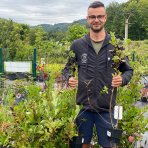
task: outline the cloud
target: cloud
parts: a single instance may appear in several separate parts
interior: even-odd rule
[[[0,18],[12,19],[12,20],[17,22],[31,25],[46,24],[51,24],[68,22],[72,22],[76,20],[81,19],[86,17],[87,8],[90,3],[94,1],[92,0],[1,0],[0,5]],[[106,5],[113,1],[110,0],[106,0],[104,3]],[[126,0],[118,0],[118,2],[124,2],[128,0]]]

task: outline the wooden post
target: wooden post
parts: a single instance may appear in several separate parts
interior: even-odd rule
[[[0,73],[4,73],[4,64],[3,59],[2,48],[0,48]]]
[[[36,48],[34,48],[33,59],[32,66],[32,70],[33,78],[36,79]]]
[[[125,20],[125,40],[128,39],[128,23],[129,25],[128,20],[129,18]]]

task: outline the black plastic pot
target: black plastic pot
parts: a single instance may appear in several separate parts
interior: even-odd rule
[[[16,78],[17,78],[15,73],[10,73],[12,74],[8,74],[7,76],[9,80],[16,80]]]
[[[17,79],[27,79],[28,81],[28,77],[26,73],[17,73]]]
[[[120,144],[120,140],[122,136],[123,131],[120,129],[109,129],[108,132],[108,137],[112,139],[111,140],[113,143]]]
[[[75,136],[72,138],[73,139],[69,141],[69,147],[72,148],[82,148],[82,142],[83,138],[80,136]]]

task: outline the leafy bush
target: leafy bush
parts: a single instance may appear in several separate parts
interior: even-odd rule
[[[75,106],[75,91],[71,90],[64,90],[60,93],[55,91],[51,88],[46,91],[47,92],[40,93],[40,88],[33,84],[26,86],[22,86],[27,96],[26,100],[21,102],[16,106],[13,104],[15,97],[15,91],[9,88],[6,90],[10,93],[5,94],[8,100],[7,105],[0,105],[0,134],[1,136],[0,141],[0,145],[16,147],[59,147],[64,148],[63,147],[68,147],[68,143],[71,138],[76,134],[74,120],[76,116],[79,109]]]

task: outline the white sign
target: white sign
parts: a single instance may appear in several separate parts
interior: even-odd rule
[[[122,119],[123,109],[123,107],[121,106],[114,106],[114,118],[120,120]]]
[[[4,71],[7,72],[27,72],[31,73],[32,71],[32,62],[31,61],[23,62],[11,62],[7,61],[9,62],[4,62]]]

